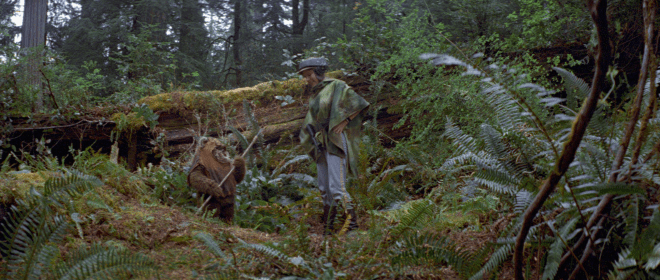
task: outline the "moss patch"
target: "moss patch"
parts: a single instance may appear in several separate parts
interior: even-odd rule
[[[0,203],[6,204],[11,203],[18,199],[24,199],[29,191],[32,187],[39,191],[43,190],[46,180],[53,175],[46,172],[30,172],[26,173],[10,173],[4,178],[0,178]]]
[[[147,125],[146,119],[142,116],[138,116],[138,114],[134,112],[128,113],[130,114],[125,114],[121,112],[112,115],[111,118],[117,125],[116,128],[119,131],[130,131],[128,132],[136,131]]]
[[[271,102],[275,101],[275,96],[303,96],[305,82],[299,78],[282,81],[277,80],[260,83],[251,87],[245,87],[228,90],[223,90],[179,92],[164,93],[143,98],[137,102],[146,104],[155,112],[163,112],[180,113],[186,111],[198,111],[219,110],[223,105],[234,104],[240,104],[244,99],[263,104],[267,104]],[[345,74],[340,70],[327,73],[326,77],[341,79]]]

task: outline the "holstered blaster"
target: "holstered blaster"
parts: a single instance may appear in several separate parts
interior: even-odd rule
[[[315,147],[315,153],[316,155],[320,155],[322,146],[317,141],[313,125],[312,124],[308,124],[306,127],[307,130],[310,135],[312,140]]]

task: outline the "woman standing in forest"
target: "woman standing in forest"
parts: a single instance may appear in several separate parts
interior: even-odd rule
[[[349,231],[353,230],[358,228],[356,213],[350,196],[346,190],[346,178],[349,171],[353,176],[357,175],[357,165],[359,142],[363,115],[369,103],[355,92],[343,81],[324,77],[328,63],[325,58],[309,58],[299,64],[298,73],[302,75],[308,86],[315,95],[309,102],[309,108],[299,136],[301,143],[316,162],[318,175],[318,186],[324,203],[323,219],[325,236],[332,232],[338,206],[342,205],[346,214],[350,218]]]

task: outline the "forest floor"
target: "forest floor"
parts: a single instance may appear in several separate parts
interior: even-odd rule
[[[156,268],[156,274],[147,279],[197,279],[202,276],[212,274],[225,261],[212,253],[204,243],[195,237],[200,232],[209,233],[218,243],[220,248],[233,258],[237,270],[246,275],[256,275],[263,274],[280,275],[292,272],[284,263],[272,260],[269,256],[253,252],[237,246],[241,243],[274,245],[286,243],[297,246],[302,245],[295,238],[295,232],[270,233],[248,228],[242,228],[236,225],[228,225],[214,218],[208,218],[195,213],[193,209],[161,204],[140,195],[122,194],[112,187],[105,185],[98,189],[106,206],[82,210],[84,222],[80,225],[79,231],[74,230],[60,247],[63,253],[83,245],[97,243],[127,249],[132,252],[140,253],[152,259]],[[327,256],[327,246],[334,246],[334,254],[352,251],[357,244],[372,246],[379,243],[383,240],[371,240],[368,231],[370,226],[380,227],[367,213],[359,218],[360,229],[348,235],[325,237],[321,234],[320,209],[305,221],[307,225],[306,255],[308,260]],[[499,220],[490,225],[484,225],[480,230],[464,229],[447,229],[439,234],[449,237],[457,247],[474,252],[496,240],[497,232],[507,221]],[[391,270],[386,254],[378,256],[352,255],[357,259],[348,259],[343,262],[333,262],[336,271],[346,273],[346,279],[363,279],[359,275],[387,275],[387,271]],[[462,279],[451,267],[440,265],[409,266],[395,277],[381,276],[376,279]],[[380,262],[368,273],[362,270],[361,262]],[[99,201],[97,196],[84,198],[88,201]],[[499,279],[507,279],[506,273],[502,273]],[[295,255],[296,251],[289,251],[288,255]],[[300,221],[291,221],[292,226]]]
[[[257,274],[266,271],[276,274],[283,269],[279,263],[270,261],[268,257],[243,250],[230,249],[240,241],[255,244],[278,244],[284,242],[291,242],[291,234],[268,233],[252,229],[226,224],[214,218],[207,218],[195,213],[190,209],[144,201],[144,199],[118,194],[111,187],[105,186],[103,191],[115,192],[116,198],[122,204],[116,211],[109,213],[101,208],[87,215],[95,214],[106,222],[96,224],[83,225],[82,232],[69,240],[61,249],[74,248],[83,243],[91,244],[95,242],[126,248],[133,252],[138,252],[151,258],[157,268],[156,276],[151,279],[195,279],[216,267],[222,260],[211,253],[203,242],[195,238],[196,233],[205,232],[213,236],[223,250],[231,251],[237,261],[237,265],[243,273],[250,272]],[[459,247],[474,253],[497,238],[496,232],[505,224],[500,220],[479,230],[460,229],[452,230],[448,229],[441,234],[450,238]],[[403,279],[462,279],[451,267],[421,265],[407,268]],[[370,215],[362,215],[359,220],[360,228],[355,234],[331,237],[336,251],[345,251],[348,244],[377,244],[378,240],[370,240],[366,231],[372,223]],[[308,254],[314,258],[324,255],[327,237],[323,237],[319,209],[318,216],[308,219]],[[345,271],[348,275],[347,279],[358,279],[356,275],[359,271],[352,271],[351,267],[334,267],[338,271]],[[389,270],[386,257],[373,256],[386,266],[377,269],[385,271]],[[346,260],[350,263],[375,260],[371,258],[360,260]],[[508,279],[507,273],[500,273],[500,279]],[[378,277],[378,279],[392,279],[387,277]],[[510,270],[505,263],[504,270]],[[297,220],[290,223],[296,224]]]

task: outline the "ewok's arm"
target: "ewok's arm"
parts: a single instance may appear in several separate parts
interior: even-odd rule
[[[193,169],[188,176],[189,185],[198,191],[207,194],[217,197],[224,197],[234,194],[227,190],[219,187],[217,182],[206,175],[205,168],[201,166],[198,166]]]
[[[233,165],[235,169],[233,174],[237,185],[238,184],[243,180],[246,173],[246,164],[245,159],[239,156],[238,155],[235,159],[234,157]]]

